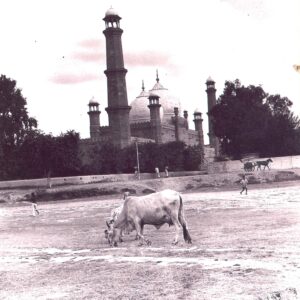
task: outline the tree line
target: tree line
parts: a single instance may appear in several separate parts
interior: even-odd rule
[[[120,149],[109,143],[103,144],[98,144],[90,148],[89,156],[92,158],[90,164],[84,166],[83,173],[97,173],[100,169],[102,174],[117,173],[133,173],[139,162],[139,166],[140,172],[153,173],[156,166],[162,171],[167,165],[170,171],[180,171],[184,170],[191,171],[200,169],[202,162],[202,149],[198,146],[188,146],[184,143],[179,141],[180,142],[171,142],[163,144],[150,143],[137,144],[139,145],[133,144],[123,149]]]

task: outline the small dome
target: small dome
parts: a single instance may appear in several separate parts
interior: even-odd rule
[[[89,102],[89,105],[99,105],[99,103],[94,99],[96,98],[92,97]]]
[[[212,76],[209,76],[206,82],[216,82],[210,77]]]
[[[149,96],[150,97],[160,97],[158,94],[152,91],[150,91]]]
[[[110,7],[105,14],[105,17],[114,16],[119,16],[118,12],[112,7]]]
[[[201,112],[199,108],[196,108],[194,112],[194,114],[198,114],[201,113]]]

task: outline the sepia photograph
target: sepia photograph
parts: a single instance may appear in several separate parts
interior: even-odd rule
[[[151,0],[73,0],[9,0],[0,0],[1,47],[0,52],[0,300],[88,300],[93,299],[112,300],[300,300],[300,2],[296,0]]]

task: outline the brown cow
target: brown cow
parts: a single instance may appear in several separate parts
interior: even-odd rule
[[[184,215],[182,197],[178,192],[171,190],[165,190],[163,191],[145,196],[128,198],[124,203],[122,211],[113,225],[113,231],[110,239],[109,240],[111,245],[117,246],[117,241],[120,234],[120,231],[127,227],[135,228],[137,232],[137,236],[141,239],[141,243],[145,242],[149,245],[152,243],[144,237],[143,230],[144,224],[153,225],[158,229],[165,224],[174,225],[176,233],[173,241],[173,245],[178,243],[179,232],[182,225],[184,240],[188,243],[192,242]]]

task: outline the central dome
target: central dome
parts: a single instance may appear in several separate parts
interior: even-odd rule
[[[181,114],[181,104],[178,98],[175,97],[170,94],[167,88],[163,87],[163,85],[159,82],[158,75],[157,77],[156,82],[152,89],[148,93],[144,91],[144,86],[142,87],[142,91],[138,97],[130,103],[131,108],[130,115],[130,123],[138,123],[143,122],[150,121],[150,111],[148,107],[149,103],[149,99],[148,98],[150,93],[153,93],[159,96],[159,102],[161,106],[160,110],[161,120],[164,123],[170,123],[173,115],[174,117],[174,107],[178,107],[179,115]]]

